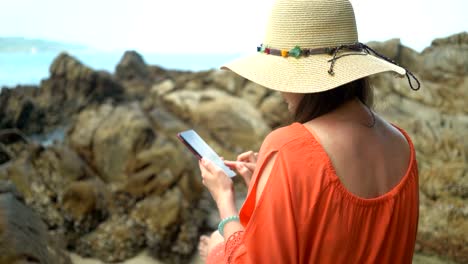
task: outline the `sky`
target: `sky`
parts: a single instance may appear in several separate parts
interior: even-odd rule
[[[0,0],[0,37],[18,37],[35,38],[80,44],[105,51],[121,51],[131,49],[146,53],[230,53],[251,53],[262,40],[267,19],[274,0],[52,0]],[[383,41],[393,38],[400,38],[403,44],[419,51],[430,45],[433,39],[468,30],[468,0],[351,0],[355,10],[360,42],[375,41]]]

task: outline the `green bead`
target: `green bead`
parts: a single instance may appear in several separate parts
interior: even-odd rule
[[[289,55],[297,58],[301,56],[301,52],[302,52],[300,47],[298,46],[295,47],[289,51]]]

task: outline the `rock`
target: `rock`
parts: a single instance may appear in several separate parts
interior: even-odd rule
[[[283,99],[279,92],[275,92],[264,98],[259,107],[263,117],[267,123],[271,128],[276,128],[291,123],[292,116],[289,112],[287,105]]]
[[[67,142],[83,156],[99,173],[104,182],[116,182],[125,183],[129,180],[128,186],[133,186],[137,182],[144,181],[148,177],[154,177],[158,174],[164,175],[171,174],[171,178],[175,181],[179,178],[184,167],[181,162],[187,159],[187,155],[182,154],[182,150],[169,140],[164,134],[158,133],[154,130],[151,121],[137,103],[113,107],[104,105],[97,109],[91,109],[84,111],[78,116],[77,121],[71,128],[67,136]],[[132,193],[136,192],[134,187],[130,187]],[[165,167],[170,170],[164,172]]]
[[[11,263],[21,263],[21,261],[25,261],[40,263],[51,263],[47,251],[47,235],[45,226],[38,216],[33,213],[30,209],[16,199],[12,194],[7,193],[5,194],[0,194],[0,263],[10,264]]]
[[[179,117],[192,123],[195,127],[200,128],[199,132],[208,143],[217,150],[219,154],[227,158],[232,158],[243,151],[249,149],[258,149],[264,137],[269,133],[270,129],[262,118],[260,113],[247,102],[218,90],[206,90],[201,92],[191,91],[179,91],[171,93],[163,98],[164,102],[168,108]]]
[[[215,87],[231,94],[238,94],[239,88],[243,87],[244,83],[247,81],[242,77],[230,71],[214,70],[216,71],[211,71],[204,81],[206,83],[211,83]],[[204,85],[200,85],[199,87],[204,87]]]
[[[175,88],[175,84],[173,80],[168,79],[166,80],[165,80],[160,83],[153,85],[153,87],[151,89],[151,93],[155,95],[156,96],[160,96],[168,93],[174,90]]]
[[[125,191],[133,196],[138,198],[143,197],[151,193],[154,193],[159,195],[163,193],[177,180],[168,168],[162,171],[158,165],[154,165],[137,173],[136,173],[130,177],[126,184]]]
[[[65,222],[64,215],[60,208],[61,199],[64,192],[72,182],[79,180],[95,177],[87,165],[72,151],[68,148],[63,146],[56,146],[45,148],[39,146],[31,145],[14,160],[0,167],[0,180],[9,180],[14,183],[28,205],[41,215],[48,227],[55,228],[64,226]]]
[[[152,255],[166,263],[186,263],[194,249],[198,238],[198,228],[201,224],[205,216],[201,211],[192,207],[188,207],[188,203],[184,201],[184,197],[182,192],[178,188],[174,188],[173,190],[166,192],[164,196],[152,196],[137,204],[131,214],[131,217],[138,223],[146,227],[145,235],[147,240],[148,247]]]
[[[30,87],[27,89],[12,90],[8,89],[3,89],[0,95],[0,128],[18,128],[27,134],[47,132],[56,126],[66,124],[70,117],[87,105],[101,103],[106,100],[120,101],[125,91],[122,85],[116,82],[110,74],[103,72],[97,72],[84,65],[79,61],[66,53],[62,53],[55,59],[50,68],[50,78],[43,80],[39,88]]]
[[[39,149],[32,158],[33,160],[33,165],[36,169],[37,173],[41,176],[42,180],[52,189],[57,190],[58,193],[62,193],[72,182],[88,178],[92,178],[95,176],[89,168],[77,154],[73,150],[66,146],[58,145],[42,149]]]
[[[133,220],[124,215],[122,216],[115,216],[100,225],[92,232],[80,238],[77,242],[75,250],[79,255],[86,257],[95,257],[106,262],[116,262],[125,260],[138,254],[142,249],[145,244],[145,240],[144,229]]]
[[[256,107],[260,105],[265,97],[268,95],[269,91],[264,87],[253,82],[248,82],[242,89],[240,93],[240,97],[252,104],[252,106]]]
[[[150,72],[146,63],[141,55],[135,51],[126,51],[120,61],[116,67],[116,72],[115,70],[116,77],[120,80],[130,81],[135,79],[140,80],[146,80],[150,77]]]
[[[213,137],[216,142],[235,153],[239,153],[252,148],[258,150],[262,141],[270,131],[270,129],[263,120],[261,115],[258,111],[245,101],[229,96],[224,97],[213,94],[205,93],[201,99],[203,103],[195,110],[193,124],[204,127]]]
[[[466,203],[463,199],[459,199],[453,198],[436,200],[428,199],[423,192],[421,196],[420,217],[417,245],[421,252],[441,254],[443,252],[460,263],[466,263],[468,259],[468,250],[466,247],[466,230],[468,230],[468,207]]]
[[[178,187],[182,193],[184,198],[185,202],[187,202],[191,205],[196,205],[201,197],[202,193],[206,191],[205,187],[203,186],[198,173],[191,173],[187,171],[185,172],[184,172],[178,184]]]
[[[124,91],[122,86],[114,80],[112,76],[105,72],[97,72],[86,66],[73,57],[63,52],[55,59],[50,68],[50,78],[42,82],[41,87],[41,94],[39,102],[40,106],[57,107],[62,107],[61,111],[64,111],[63,107],[72,108],[73,112],[88,104],[95,102],[102,102],[110,97],[119,101]],[[51,105],[56,102],[58,105]]]
[[[468,109],[465,103],[467,96],[468,85],[466,81],[466,63],[465,55],[468,43],[464,44],[456,42],[448,46],[432,46],[426,49],[421,55],[421,60],[426,62],[420,72],[415,72],[416,76],[420,76],[422,87],[417,93],[408,88],[407,78],[392,78],[388,75],[382,74],[372,78],[373,85],[378,95],[386,98],[384,102],[386,108],[395,105],[394,109],[411,109],[412,113],[425,118],[431,115],[448,114],[454,116],[458,116],[468,113]],[[419,107],[423,108],[423,111],[413,111]],[[392,100],[397,100],[400,102],[393,104]],[[407,104],[402,108],[401,103]],[[387,99],[387,96],[393,97]]]
[[[151,127],[149,122],[137,104],[132,104],[115,107],[108,105],[103,105],[96,109],[92,108],[83,112],[77,117],[77,121],[70,129],[65,140],[79,153],[98,171],[100,176],[105,182],[122,181],[126,180],[126,172],[128,172],[128,166],[135,153],[150,146],[156,137],[154,132]]]
[[[22,195],[18,191],[16,188],[16,187],[12,182],[3,180],[0,180],[0,195],[5,194],[10,194],[17,200],[21,202],[24,202],[24,199]]]
[[[415,253],[413,257],[412,264],[455,264],[455,263],[445,258],[441,258],[437,256]]]
[[[462,32],[464,33],[457,34],[445,39],[440,39],[434,40],[431,46],[427,48],[422,52],[423,60],[422,66],[423,65],[421,74],[425,81],[438,82],[440,84],[445,81],[446,85],[462,87],[460,80],[466,79],[468,72],[468,60],[465,58],[468,51],[468,32]],[[466,89],[462,90],[458,90],[458,94],[464,93],[466,97]],[[466,81],[463,87],[467,89]]]
[[[0,129],[5,128],[18,128],[27,132],[32,133],[41,132],[46,122],[45,112],[44,109],[40,108],[35,101],[33,92],[29,95],[28,95],[15,89],[2,89],[0,96],[0,118]],[[36,87],[31,89],[37,89]]]
[[[415,72],[419,72],[422,65],[422,62],[420,54],[412,49],[401,44],[400,39],[393,39],[383,42],[370,42],[366,44],[376,51],[389,58],[409,69],[410,71]]]
[[[468,57],[466,57],[468,42],[467,33],[463,33],[441,40],[435,40],[432,45],[420,54],[421,65],[419,71],[414,73],[420,78],[422,85],[421,89],[417,92],[412,91],[408,86],[406,78],[396,78],[387,74],[377,75],[372,78],[372,83],[375,87],[377,106],[386,119],[402,127],[410,134],[416,150],[419,170],[420,184],[420,220],[418,229],[417,246],[418,251],[427,254],[435,254],[445,256],[457,262],[463,263],[468,262],[468,252],[466,248],[468,237],[463,234],[468,234],[468,207],[466,206],[468,197],[468,144],[465,139],[468,131],[468,109],[466,103],[468,99],[467,72]]]
[[[4,264],[21,263],[66,264],[72,263],[68,257],[51,258],[61,253],[61,249],[55,247],[49,243],[46,226],[42,221],[40,217],[16,198],[14,194],[4,192],[0,194],[0,263]]]
[[[20,130],[16,129],[4,129],[0,131],[0,165],[6,163],[11,160],[15,159],[19,154],[19,153],[23,151],[26,145],[31,142],[26,137]]]
[[[161,74],[160,70],[154,72],[154,68],[150,69],[146,63],[141,55],[135,51],[126,51],[120,61],[116,67],[115,74],[117,78],[123,85],[125,87],[127,98],[140,100],[145,98],[150,91],[152,81],[157,80],[159,76],[153,76]]]
[[[112,113],[104,119],[95,132],[92,140],[93,164],[105,182],[122,181],[126,180],[126,173],[131,171],[130,164],[135,154],[151,146],[157,136],[145,115],[136,103],[126,106],[119,106],[113,109]],[[86,126],[86,124],[77,124],[79,125]]]
[[[96,178],[92,180],[77,181],[70,184],[65,190],[61,202],[62,211],[66,219],[65,225],[68,225],[70,229],[75,231],[76,233],[83,234],[87,233],[94,229],[108,216],[111,203],[111,195],[104,184]]]
[[[150,79],[154,82],[152,83],[157,83],[162,81],[168,78],[173,79],[180,75],[181,74],[183,74],[183,72],[176,70],[167,70],[159,66],[155,65],[147,65],[148,69],[150,73]]]
[[[176,133],[187,126],[176,117],[162,107],[154,109],[148,114],[136,103],[114,106],[105,104],[99,107],[92,107],[80,113],[67,135],[66,142],[85,158],[98,174],[111,187],[110,201],[97,205],[100,200],[107,201],[98,193],[104,188],[92,183],[78,181],[70,184],[64,196],[63,203],[64,212],[68,212],[73,219],[88,219],[86,216],[93,216],[87,221],[75,221],[81,231],[81,236],[68,238],[71,244],[80,255],[97,257],[105,261],[120,261],[135,255],[143,247],[158,249],[155,254],[166,259],[186,259],[192,254],[204,216],[202,212],[198,213],[199,219],[195,226],[189,211],[197,211],[197,204],[203,187],[199,178],[196,160],[176,138]],[[106,219],[98,218],[104,214],[96,214],[96,209],[109,215]],[[119,250],[119,255],[112,254],[113,250]],[[135,232],[143,235],[134,238]],[[67,227],[70,233],[71,227]]]
[[[166,241],[168,235],[175,231],[178,224],[181,224],[180,219],[182,204],[182,194],[178,188],[165,193],[165,195],[161,197],[156,195],[148,198],[137,204],[131,214],[131,218],[142,225],[146,226],[148,243],[152,245]]]
[[[158,131],[162,131],[167,135],[171,135],[175,136],[179,132],[189,129],[191,127],[185,123],[178,117],[170,112],[166,109],[162,107],[158,107],[151,110],[148,114],[148,116],[155,127]]]
[[[75,118],[74,125],[70,127],[65,138],[66,144],[72,148],[80,155],[90,164],[94,167],[93,162],[93,149],[92,151],[93,138],[95,134],[99,127],[109,115],[113,112],[114,108],[111,104],[103,104],[96,108],[89,108],[83,111]]]
[[[82,80],[89,80],[93,74],[93,70],[90,68],[84,65],[79,61],[75,58],[66,53],[61,53],[53,62],[49,69],[51,78],[57,78],[66,79],[71,81]]]

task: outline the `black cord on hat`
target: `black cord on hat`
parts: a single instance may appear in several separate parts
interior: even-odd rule
[[[411,71],[406,68],[401,66],[391,59],[379,53],[365,44],[359,42],[354,44],[348,45],[341,45],[335,48],[331,49],[331,53],[334,57],[327,62],[331,63],[329,68],[328,73],[333,76],[334,74],[334,66],[337,60],[343,57],[353,55],[362,55],[373,54],[378,57],[386,61],[403,68],[406,72],[405,74],[408,80],[408,82],[412,90],[416,91],[420,89],[421,85],[419,81]],[[355,51],[362,51],[365,53],[348,53],[338,56],[338,52],[344,49]],[[414,87],[411,78],[415,80],[417,84],[417,87]]]

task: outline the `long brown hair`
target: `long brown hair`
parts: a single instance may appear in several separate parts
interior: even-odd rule
[[[332,111],[340,106],[344,103],[354,98],[358,98],[362,103],[371,109],[373,102],[373,92],[369,84],[368,77],[359,79],[330,90],[322,92],[305,94],[296,108],[294,115],[294,121],[304,123]]]

